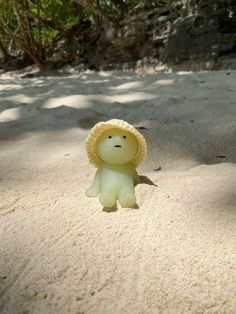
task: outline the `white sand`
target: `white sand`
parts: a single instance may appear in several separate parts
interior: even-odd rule
[[[19,73],[1,74],[0,112],[0,313],[15,314],[23,313],[52,314],[82,313],[87,314],[110,314],[223,313],[236,314],[236,97],[236,72],[221,72],[174,74],[150,74],[140,75],[113,71],[105,73],[91,73],[61,77],[21,78]],[[97,199],[88,199],[84,193],[96,171],[88,162],[84,147],[84,140],[94,123],[110,118],[122,118],[141,128],[147,140],[149,151],[148,159],[139,169],[140,175],[147,177],[136,188],[139,209],[119,209],[114,212],[104,212]],[[157,185],[148,185],[148,179]],[[162,171],[152,171],[160,166]]]

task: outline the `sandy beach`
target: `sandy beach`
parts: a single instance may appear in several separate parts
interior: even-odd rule
[[[22,72],[1,73],[0,79],[0,313],[5,314],[157,314],[236,314],[236,308],[236,85],[236,71],[217,71],[219,72],[139,73],[114,71],[75,73],[58,76],[26,77]],[[119,208],[115,211],[104,211],[96,198],[86,198],[85,191],[92,181],[96,170],[88,161],[84,145],[84,140],[95,123],[113,118],[124,119],[136,127],[145,136],[148,146],[148,158],[137,170],[143,181],[136,187],[137,209]]]

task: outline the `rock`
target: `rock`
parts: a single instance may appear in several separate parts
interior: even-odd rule
[[[98,41],[95,51],[96,56],[100,56],[96,59],[97,64],[97,68],[104,68],[111,69],[115,64],[119,64],[123,68],[128,69],[127,63],[136,65],[135,67],[142,68],[147,66],[146,57],[150,60],[156,60],[156,66],[163,63],[173,66],[182,64],[185,67],[198,70],[201,69],[213,69],[227,63],[225,61],[220,63],[217,60],[228,54],[236,56],[236,4],[232,1],[223,0],[219,3],[214,1],[197,0],[175,1],[170,6],[148,8],[144,6],[140,6],[128,12],[118,24],[112,22],[101,35]],[[152,61],[151,66],[155,67]]]
[[[13,71],[23,69],[33,64],[34,62],[27,56],[17,56],[12,58],[7,61],[0,64],[0,68],[4,70],[5,71]]]

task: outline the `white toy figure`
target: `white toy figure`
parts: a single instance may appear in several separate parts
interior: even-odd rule
[[[136,204],[136,199],[134,191],[134,186],[139,183],[139,177],[135,169],[146,157],[146,143],[145,139],[141,133],[128,123],[122,120],[114,119],[105,122],[101,122],[95,125],[92,129],[86,140],[86,148],[90,162],[98,169],[91,187],[86,191],[86,195],[90,197],[95,197],[99,195],[99,202],[105,207],[110,208],[114,206],[118,200],[122,207],[132,207]]]

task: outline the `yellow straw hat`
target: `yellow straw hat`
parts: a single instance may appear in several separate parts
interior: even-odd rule
[[[85,141],[86,149],[88,156],[90,162],[97,168],[102,162],[102,161],[97,151],[97,142],[100,137],[102,133],[110,129],[118,128],[119,129],[124,130],[134,135],[137,141],[139,146],[136,154],[130,162],[136,167],[145,160],[147,152],[147,148],[146,141],[144,137],[140,132],[127,122],[123,120],[116,119],[112,119],[105,122],[99,122],[92,128],[90,133],[87,137]]]

